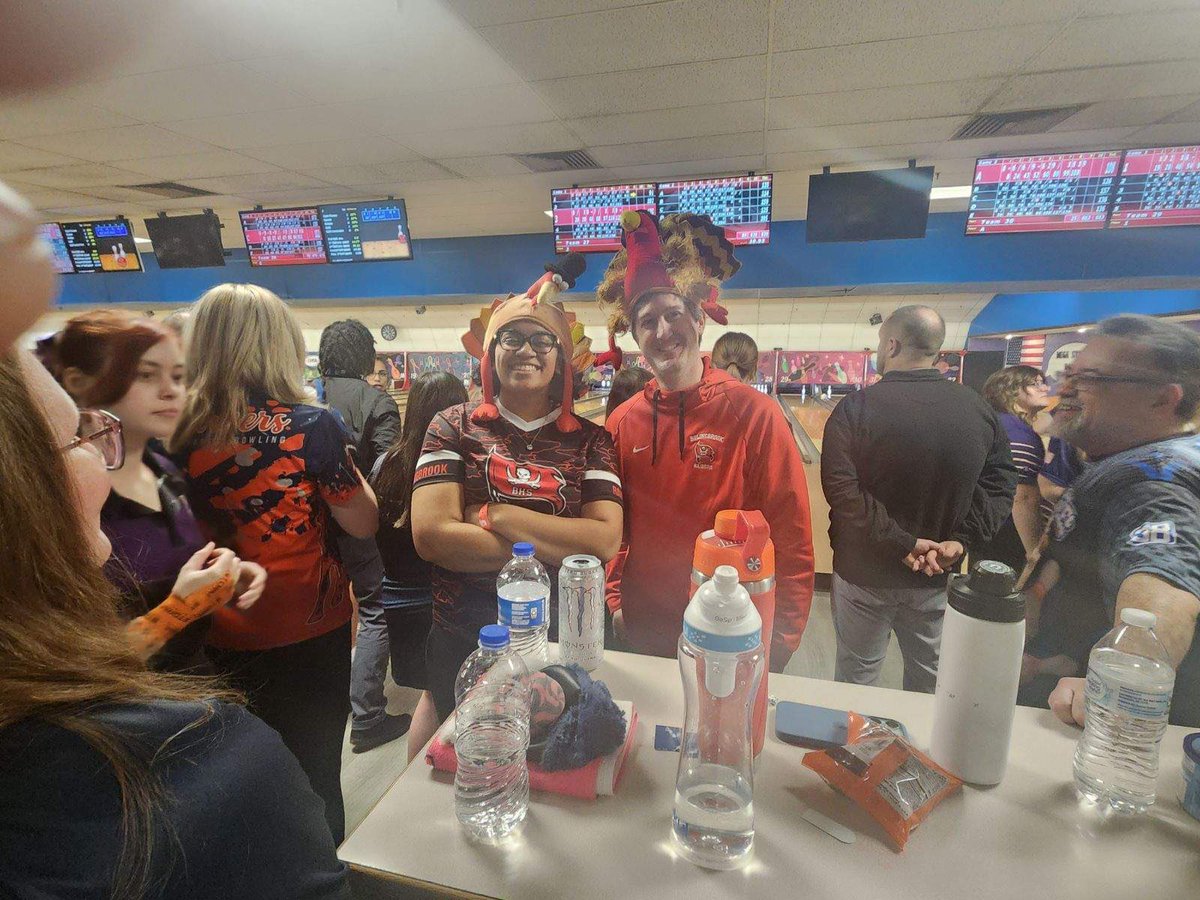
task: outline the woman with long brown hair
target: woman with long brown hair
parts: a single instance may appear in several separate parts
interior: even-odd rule
[[[372,537],[378,526],[376,498],[354,465],[350,433],[330,410],[311,405],[303,381],[304,343],[299,324],[285,303],[269,290],[250,284],[223,284],[210,289],[197,301],[189,332],[187,370],[188,394],[170,449],[182,460],[195,510],[216,537],[224,537],[238,554],[264,566],[269,576],[263,595],[249,611],[217,609],[209,639],[209,655],[217,669],[246,694],[251,710],[279,732],[326,804],[326,816],[336,843],[344,836],[344,813],[340,779],[342,745],[349,713],[351,600],[349,580],[332,545],[332,521],[353,537]]]
[[[0,543],[6,562],[0,586],[0,833],[0,894],[17,897],[72,896],[128,898],[347,897],[346,877],[306,778],[277,735],[207,681],[149,672],[127,634],[116,590],[100,571],[110,549],[98,517],[110,487],[105,468],[118,462],[120,428],[80,412],[32,355],[0,355]]]
[[[467,392],[457,377],[447,372],[427,372],[416,378],[409,393],[401,436],[396,444],[378,461],[370,480],[379,500],[380,526],[375,538],[385,567],[382,594],[390,646],[392,677],[397,685],[422,689],[408,735],[408,754],[411,761],[436,730],[438,721],[426,679],[425,645],[432,622],[433,602],[430,565],[417,554],[412,537],[411,499],[414,474],[430,422],[443,409],[467,402]]]
[[[1041,437],[1034,428],[1034,418],[1047,406],[1049,391],[1043,372],[1031,366],[1019,365],[1005,368],[993,373],[984,384],[983,396],[997,413],[1008,436],[1012,458],[1018,474],[1018,480],[1012,514],[992,540],[981,546],[973,547],[971,554],[974,559],[992,559],[1007,563],[1019,573],[1023,571],[1028,555],[1034,551],[1041,536],[1040,495],[1037,478],[1044,462],[1045,448]]]

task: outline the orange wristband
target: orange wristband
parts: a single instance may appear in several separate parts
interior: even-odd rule
[[[485,531],[492,532],[492,526],[488,514],[488,510],[489,504],[485,503],[480,508],[478,514],[478,520],[480,525]]]

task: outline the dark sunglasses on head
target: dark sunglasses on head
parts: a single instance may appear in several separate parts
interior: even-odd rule
[[[536,332],[527,336],[515,330],[505,330],[498,335],[497,341],[501,347],[510,352],[519,351],[527,342],[536,354],[540,355],[548,353],[558,345],[557,339],[552,335],[546,332]]]

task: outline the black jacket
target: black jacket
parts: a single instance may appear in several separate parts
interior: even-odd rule
[[[388,450],[399,437],[401,422],[397,404],[388,394],[358,378],[326,377],[324,381],[325,401],[329,407],[339,413],[355,439],[358,467],[364,474],[372,471],[376,460]]]
[[[935,368],[885,373],[881,381],[842,399],[825,425],[821,461],[822,486],[830,507],[830,533],[835,572],[846,581],[865,587],[893,588],[928,587],[946,583],[946,575],[931,578],[906,570],[900,562],[919,538],[959,541],[969,550],[974,543],[989,539],[1010,515],[1017,478],[1006,434],[995,413],[973,390],[945,379]]]

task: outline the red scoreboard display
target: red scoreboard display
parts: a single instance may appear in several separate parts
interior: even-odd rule
[[[672,214],[689,213],[708,216],[714,224],[723,227],[727,238],[735,245],[769,244],[772,194],[772,175],[765,174],[666,182],[659,183],[658,204],[659,214],[664,217]]]
[[[581,252],[615,252],[621,249],[619,218],[624,211],[631,209],[657,213],[657,185],[652,183],[591,187],[577,187],[552,190],[551,202],[556,253]]]
[[[1134,149],[1126,151],[1116,188],[1110,228],[1122,228],[1154,226],[1200,225],[1200,145],[1178,147]]]
[[[1086,230],[1103,229],[1106,225],[1110,202],[1114,194],[1122,152],[1110,151],[1047,154],[1013,157],[982,158],[977,161],[966,225],[966,235],[1002,233]]]
[[[317,207],[287,209],[240,211],[241,223],[251,264],[255,267],[320,264],[329,262]]]

